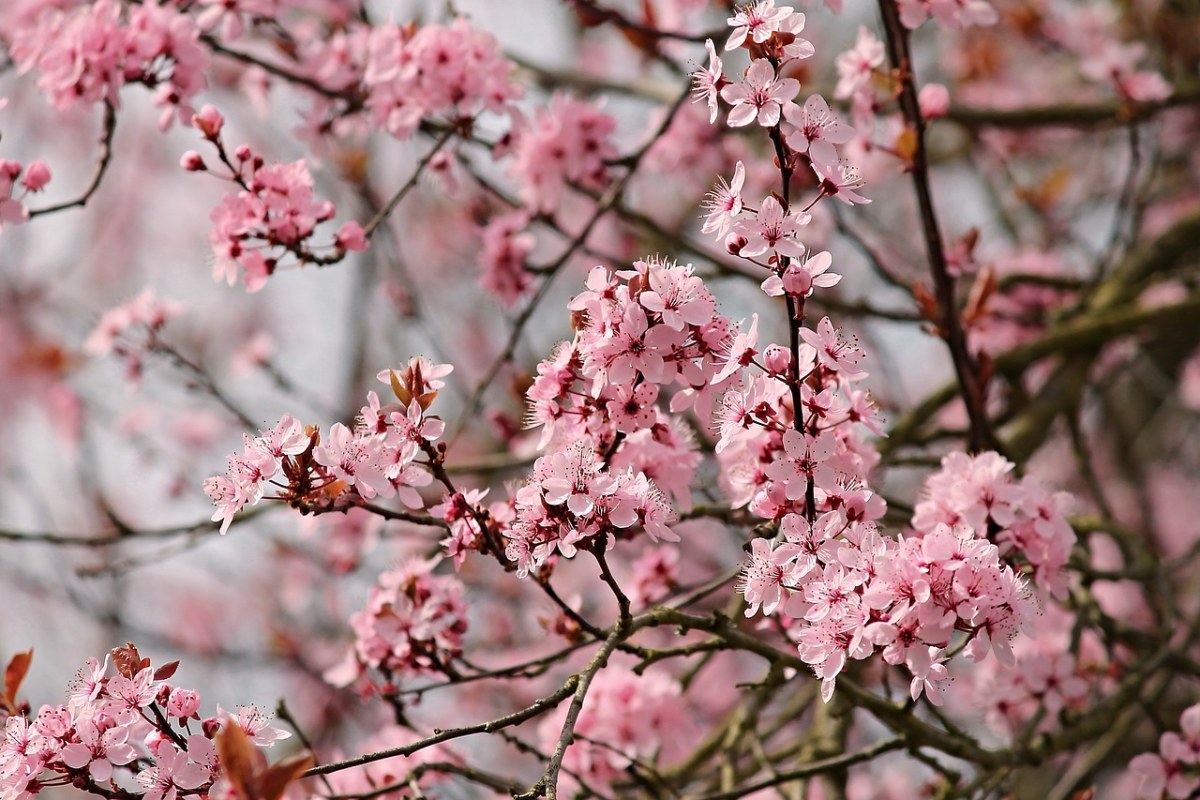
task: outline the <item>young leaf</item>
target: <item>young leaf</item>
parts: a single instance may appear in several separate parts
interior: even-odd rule
[[[149,659],[142,657],[133,642],[127,642],[124,646],[115,648],[111,651],[114,663],[119,673],[126,678],[133,679],[137,673],[150,665]]]
[[[162,665],[154,671],[154,680],[159,681],[164,681],[170,679],[176,672],[180,664],[178,660]]]
[[[315,763],[315,757],[310,753],[306,751],[289,756],[269,767],[262,779],[259,788],[259,800],[280,800],[289,784],[302,777],[303,773]]]
[[[31,649],[22,653],[18,653],[12,657],[5,670],[4,677],[4,695],[0,699],[0,704],[11,710],[15,709],[17,704],[16,697],[20,686],[27,674],[32,660],[33,650]]]

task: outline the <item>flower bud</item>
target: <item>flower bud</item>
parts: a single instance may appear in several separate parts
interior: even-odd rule
[[[357,221],[348,221],[341,228],[335,236],[335,240],[338,247],[343,250],[358,252],[366,249],[367,242],[364,230]]]
[[[224,118],[220,112],[212,105],[205,105],[193,118],[193,123],[204,135],[207,139],[215,141],[223,128]]]
[[[166,707],[169,716],[182,719],[195,716],[200,706],[200,697],[196,691],[182,688],[176,688],[171,691]]]
[[[194,151],[188,151],[181,157],[180,166],[184,169],[191,172],[198,172],[207,170],[206,165],[203,159],[199,153]]]
[[[764,365],[771,375],[782,375],[786,373],[789,367],[791,360],[791,354],[787,349],[777,344],[769,344],[763,353]]]
[[[26,167],[24,177],[22,180],[23,185],[30,191],[35,192],[40,190],[48,183],[51,178],[51,174],[48,167],[45,162],[39,159],[29,163]]]
[[[949,93],[945,86],[935,83],[929,83],[922,87],[918,96],[919,107],[922,117],[927,120],[945,116],[948,111],[950,103]]]

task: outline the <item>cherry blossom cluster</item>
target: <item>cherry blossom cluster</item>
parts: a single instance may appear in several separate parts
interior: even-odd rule
[[[1014,663],[1010,640],[1027,627],[1037,608],[1021,577],[1002,561],[998,547],[964,527],[955,529],[942,525],[928,535],[894,539],[881,536],[870,522],[853,520],[840,510],[820,513],[812,525],[799,514],[788,514],[780,525],[781,541],[754,538],[740,587],[748,603],[747,614],[782,612],[803,659],[823,682],[822,693],[827,700],[832,694],[837,677],[849,659],[865,659],[879,651],[887,664],[904,665],[912,676],[910,690],[914,700],[924,692],[938,705],[949,673],[944,665],[956,634],[966,635],[965,656],[979,662],[992,652],[1008,667]]]
[[[1065,516],[1073,504],[1069,493],[1050,491],[1034,478],[1027,476],[1018,481],[1011,476],[1014,465],[995,452],[971,456],[961,453],[951,453],[943,458],[941,470],[928,479],[921,501],[915,507],[913,526],[918,532],[929,533],[944,525],[954,528],[965,527],[978,536],[988,538],[1000,545],[1007,558],[1019,557],[1033,568],[1032,578],[1037,587],[1057,599],[1065,597],[1068,589],[1066,567],[1077,536]]]
[[[694,74],[695,98],[707,102],[711,121],[716,122],[720,98],[730,105],[726,123],[734,128],[754,124],[775,130],[794,158],[810,166],[821,186],[817,200],[832,196],[847,204],[870,202],[855,191],[863,185],[857,169],[839,158],[836,146],[850,142],[856,131],[842,123],[819,94],[810,95],[802,107],[793,101],[802,89],[798,80],[783,75],[792,62],[810,57],[815,52],[811,43],[798,36],[805,24],[805,15],[787,7],[775,8],[772,0],[762,0],[728,20],[734,29],[725,50],[748,47],[753,60],[740,79],[733,82],[723,74],[723,64],[711,42],[707,43],[710,65]],[[703,232],[724,236],[730,252],[750,259],[773,249],[785,256],[798,256],[799,244],[793,236],[809,221],[809,215],[783,207],[775,197],[766,198],[757,210],[747,209],[741,196],[740,169],[731,184],[721,183],[711,197]]]
[[[242,454],[229,454],[226,474],[208,478],[203,487],[216,507],[212,520],[221,520],[224,533],[240,511],[261,501],[270,485],[278,491],[271,499],[283,500],[305,511],[343,510],[372,499],[397,497],[410,508],[424,508],[424,501],[416,490],[433,482],[430,472],[416,459],[428,455],[445,428],[442,419],[427,412],[452,366],[432,364],[422,357],[414,357],[402,371],[386,370],[378,375],[380,381],[391,386],[398,402],[382,403],[374,390],[367,393],[367,403],[353,428],[336,422],[323,439],[317,429],[307,428],[287,414],[274,427],[257,437],[246,436]]]
[[[701,231],[721,237],[729,252],[772,270],[778,279],[763,287],[776,297],[784,292],[782,282],[787,276],[788,293],[804,297],[812,286],[829,287],[838,281],[834,275],[819,277],[829,263],[806,265],[805,250],[799,236],[812,219],[807,210],[823,199],[833,197],[848,205],[871,202],[857,191],[864,185],[857,168],[840,158],[838,148],[852,141],[857,131],[840,120],[820,94],[811,94],[801,106],[793,101],[802,88],[796,79],[782,76],[790,61],[811,55],[811,45],[798,52],[794,49],[802,39],[781,38],[778,56],[755,58],[739,81],[731,82],[724,76],[722,63],[709,41],[710,65],[694,74],[695,98],[708,102],[711,120],[716,121],[720,98],[730,104],[727,123],[734,127],[756,124],[769,130],[789,172],[796,163],[811,169],[819,194],[802,210],[794,210],[776,195],[768,195],[754,209],[743,195],[745,169],[740,161],[730,182],[721,179],[705,203],[706,215]],[[766,265],[755,259],[766,256]]]
[[[966,688],[975,700],[960,706],[966,708],[982,703],[986,722],[1000,734],[1016,738],[1033,723],[1039,731],[1057,730],[1061,725],[1061,712],[1081,712],[1093,697],[1110,695],[1115,686],[1115,666],[1103,642],[1094,630],[1082,629],[1073,643],[1074,630],[1079,623],[1076,615],[1053,603],[1041,604],[1035,637],[1020,637],[1014,643],[1015,664],[1009,669],[996,660],[974,665]]]
[[[584,437],[565,448],[552,451],[536,460],[532,478],[516,491],[515,518],[506,534],[506,556],[516,564],[519,577],[541,569],[557,554],[570,559],[581,548],[609,550],[618,536],[626,536],[639,527],[654,540],[678,541],[679,537],[667,526],[675,514],[667,500],[645,474],[628,469],[621,471],[610,469],[590,438]]]
[[[779,525],[776,538],[754,538],[740,586],[749,614],[781,612],[804,661],[811,665],[828,700],[848,659],[866,659],[878,651],[885,663],[907,667],[912,698],[925,694],[939,705],[949,673],[945,665],[951,649],[962,646],[968,658],[978,662],[994,651],[1005,665],[1013,662],[1010,640],[1027,626],[1037,607],[1020,574],[1002,559],[1008,541],[1026,543],[1034,522],[992,542],[985,531],[946,517],[897,539],[881,536],[874,525],[886,509],[867,481],[879,454],[861,437],[882,432],[869,396],[857,386],[866,376],[856,342],[843,336],[826,316],[812,329],[804,326],[806,301],[815,291],[838,285],[829,252],[811,253],[800,238],[811,218],[806,209],[831,196],[851,205],[864,202],[856,170],[838,159],[838,148],[854,139],[856,131],[840,122],[820,95],[811,95],[802,107],[792,102],[801,86],[783,73],[790,60],[812,54],[794,37],[803,19],[784,37],[777,32],[795,13],[763,1],[728,20],[734,31],[727,50],[751,41],[751,64],[739,82],[726,79],[711,42],[709,68],[696,74],[696,95],[708,101],[715,120],[719,98],[730,104],[729,126],[758,125],[769,130],[784,181],[783,194],[767,196],[752,210],[742,194],[746,172],[740,162],[730,182],[721,181],[710,195],[703,231],[723,238],[729,252],[768,270],[762,291],[785,298],[795,334],[791,347],[759,344],[756,318],[732,335],[720,379],[737,377],[714,416],[723,481],[733,503]],[[883,62],[883,45],[863,28],[854,49],[838,58],[840,80],[835,95],[847,98],[867,121],[877,107],[875,74]],[[1046,498],[1031,499],[1053,544],[1033,556],[1048,575],[1065,565],[1057,501]],[[813,168],[819,195],[800,212],[788,201],[790,171],[801,164]]]
[[[1047,22],[1047,35],[1056,43],[1079,60],[1079,71],[1087,81],[1112,87],[1123,100],[1139,103],[1147,103],[1165,100],[1173,91],[1160,71],[1146,68],[1147,47],[1139,42],[1120,41],[1114,35],[1113,21],[1105,9],[1068,6],[1058,10]]]
[[[200,30],[193,19],[169,2],[122,3],[117,0],[99,0],[93,3],[71,4],[47,4],[40,14],[8,34],[11,55],[20,73],[38,72],[38,85],[55,107],[63,111],[79,103],[92,104],[103,101],[119,107],[119,90],[128,83],[141,83],[155,90],[155,103],[164,107],[159,124],[164,130],[177,112],[182,123],[189,124],[194,113],[189,101],[205,87],[209,56],[200,43]]]
[[[383,573],[371,590],[366,606],[349,618],[355,637],[354,646],[344,662],[326,673],[326,678],[336,685],[347,685],[358,680],[370,680],[367,670],[374,670],[384,678],[379,690],[386,694],[396,686],[393,682],[408,676],[434,673],[451,674],[453,660],[461,654],[463,637],[467,629],[467,609],[464,586],[457,577],[432,574],[440,559],[413,560],[400,567]]]
[[[716,451],[724,487],[735,507],[746,505],[758,516],[779,522],[789,513],[811,513],[843,509],[854,517],[873,521],[883,515],[886,504],[866,486],[868,474],[880,456],[863,434],[883,432],[870,394],[855,385],[868,374],[857,366],[862,355],[854,341],[843,338],[826,316],[815,330],[800,328],[801,341],[795,360],[789,350],[774,344],[764,347],[760,357],[756,325],[735,337],[730,364],[746,364],[734,370],[741,383],[727,391],[712,417],[718,436]],[[790,384],[799,376],[798,394],[801,405],[798,419]]]
[[[1137,800],[1183,800],[1194,797],[1200,792],[1200,703],[1183,710],[1179,720],[1180,732],[1168,731],[1161,734],[1158,753],[1143,753],[1130,760],[1129,770],[1141,778],[1136,796]]]
[[[213,174],[234,184],[240,190],[225,195],[210,215],[213,226],[210,239],[216,258],[214,278],[234,285],[239,277],[239,271],[248,291],[258,291],[275,271],[282,253],[290,253],[301,263],[328,263],[338,260],[349,251],[361,251],[367,246],[364,229],[355,221],[346,221],[335,236],[328,255],[317,255],[310,241],[318,225],[333,218],[336,212],[334,203],[314,198],[313,181],[305,159],[289,163],[269,163],[247,145],[241,145],[229,153],[221,137],[225,119],[215,107],[205,106],[194,120],[196,126],[215,148],[220,162],[229,171],[225,175]],[[212,171],[198,152],[189,151],[182,157],[181,166],[192,172]]]
[[[482,268],[480,284],[506,305],[512,305],[525,294],[532,283],[533,274],[527,270],[527,258],[535,243],[533,235],[525,231],[530,221],[529,213],[522,209],[494,216],[482,230],[482,240],[479,261]]]
[[[530,209],[541,212],[551,212],[558,206],[567,184],[575,184],[585,189],[602,190],[608,183],[608,162],[619,155],[611,139],[617,125],[615,119],[601,109],[599,105],[559,93],[552,98],[549,106],[537,109],[531,119],[516,122],[507,145],[514,157],[508,172],[517,179],[521,201]]]
[[[986,26],[995,24],[999,17],[995,9],[988,0],[897,0],[901,20],[905,27],[912,29],[919,27],[930,17],[943,28],[957,30],[972,26]]]
[[[876,113],[882,108],[881,88],[892,86],[883,67],[885,59],[885,46],[867,26],[860,26],[855,43],[850,49],[839,54],[835,61],[838,77],[834,92],[834,98],[850,102],[851,116],[857,129],[865,134],[874,129]]]
[[[727,355],[730,321],[716,312],[716,301],[691,266],[650,260],[634,262],[633,269],[614,272],[596,266],[588,276],[586,290],[573,298],[568,307],[576,314],[576,334],[573,342],[561,344],[550,358],[538,365],[538,374],[527,394],[530,404],[529,424],[542,427],[542,447],[556,439],[567,441],[590,435],[600,447],[609,447],[617,436],[633,438],[643,431],[662,441],[668,419],[656,406],[661,388],[675,384],[683,388],[670,402],[674,412],[696,402],[703,408],[722,390],[726,377],[719,374]]]
[[[25,800],[50,787],[72,785],[102,795],[113,793],[150,800],[174,800],[185,797],[228,797],[230,792],[213,740],[224,726],[237,725],[259,747],[267,747],[291,735],[276,728],[256,707],[242,706],[233,715],[218,708],[216,716],[200,717],[201,697],[195,691],[168,683],[178,665],[178,661],[155,668],[131,644],[114,650],[102,663],[93,657],[79,673],[65,705],[44,705],[32,719],[20,713],[9,716],[4,722],[4,736],[0,744],[0,799]],[[118,786],[118,778],[124,773],[133,777],[139,793]],[[117,674],[111,674],[110,660]]]
[[[635,763],[649,764],[661,759],[677,757],[689,724],[688,713],[677,682],[663,673],[651,671],[638,675],[627,665],[619,662],[598,673],[590,688],[574,729],[576,742],[564,755],[564,785],[572,786],[581,781],[594,788],[607,788],[615,781],[628,777],[628,769]],[[539,729],[542,746],[552,752],[562,729],[562,713],[547,717]]]
[[[514,518],[515,512],[512,500],[496,502],[486,506],[483,502],[489,490],[471,490],[447,493],[443,502],[428,509],[431,515],[446,522],[451,532],[441,543],[456,568],[460,568],[469,552],[485,552],[487,545],[487,530],[500,530],[508,526]]]
[[[168,321],[181,313],[184,307],[180,303],[159,298],[151,287],[147,287],[132,299],[105,312],[84,343],[84,349],[88,354],[98,357],[112,353],[122,358],[125,364],[125,378],[133,385],[137,384],[142,373],[144,356],[153,347],[159,333]]]
[[[495,36],[473,28],[465,18],[457,18],[447,25],[386,23],[369,26],[353,23],[329,37],[319,37],[306,42],[303,61],[308,74],[321,85],[362,102],[350,102],[325,96],[315,98],[306,116],[317,133],[350,125],[359,107],[363,109],[369,126],[383,130],[400,139],[409,139],[424,123],[435,122],[468,127],[482,111],[508,115],[511,103],[522,95],[522,87],[512,79],[513,63],[503,56]]]
[[[39,159],[32,161],[25,165],[12,160],[0,159],[0,234],[5,225],[14,225],[24,223],[29,217],[29,211],[22,202],[29,193],[40,191],[50,180],[51,174],[45,162]],[[14,191],[21,190],[19,195],[14,196]]]

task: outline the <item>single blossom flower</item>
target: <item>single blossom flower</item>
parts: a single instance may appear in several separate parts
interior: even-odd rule
[[[807,225],[811,218],[808,214],[801,212],[785,212],[781,203],[773,196],[768,196],[762,203],[755,218],[739,220],[735,230],[745,238],[745,243],[741,247],[739,253],[742,257],[751,258],[772,251],[786,257],[799,258],[804,254],[804,246],[795,237],[803,226]]]
[[[709,56],[709,64],[707,68],[699,70],[693,73],[693,103],[702,101],[707,104],[710,114],[710,124],[715,123],[718,115],[718,98],[720,91],[727,81],[724,77],[722,61],[718,56],[711,39],[707,39],[705,43],[706,49]]]
[[[732,127],[744,127],[757,120],[758,124],[764,127],[772,127],[780,121],[783,104],[790,102],[800,91],[800,83],[792,78],[778,78],[775,68],[768,59],[755,59],[747,70],[742,80],[724,87],[721,91],[721,97],[732,105],[728,118],[728,124]]]
[[[780,29],[781,24],[795,13],[791,7],[775,8],[775,0],[760,0],[752,4],[741,7],[734,16],[728,18],[727,24],[734,29],[726,43],[725,50],[730,51],[742,46],[748,37],[754,44],[762,44]]]
[[[701,229],[702,233],[715,234],[719,237],[725,237],[732,229],[735,220],[742,211],[743,204],[742,191],[745,179],[745,170],[743,162],[738,161],[731,181],[727,184],[723,177],[718,179],[718,183],[708,194],[701,206],[708,211]]]
[[[836,162],[838,156],[834,145],[842,145],[851,141],[856,133],[853,128],[841,122],[820,94],[812,94],[801,107],[791,103],[783,107],[783,114],[787,122],[783,129],[785,140],[794,151],[809,154],[812,160],[827,163]]]

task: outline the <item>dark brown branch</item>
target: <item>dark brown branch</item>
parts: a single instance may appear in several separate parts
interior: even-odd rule
[[[923,233],[940,313],[940,332],[949,349],[970,422],[968,440],[969,448],[976,452],[996,445],[985,405],[985,391],[976,366],[969,352],[964,330],[958,313],[954,279],[947,265],[944,244],[931,194],[924,122],[919,106],[909,46],[909,33],[902,23],[895,0],[878,0],[886,34],[886,42],[890,60],[899,76],[901,90],[898,100],[906,123],[914,135],[915,143],[911,166],[911,172],[921,220]]]

